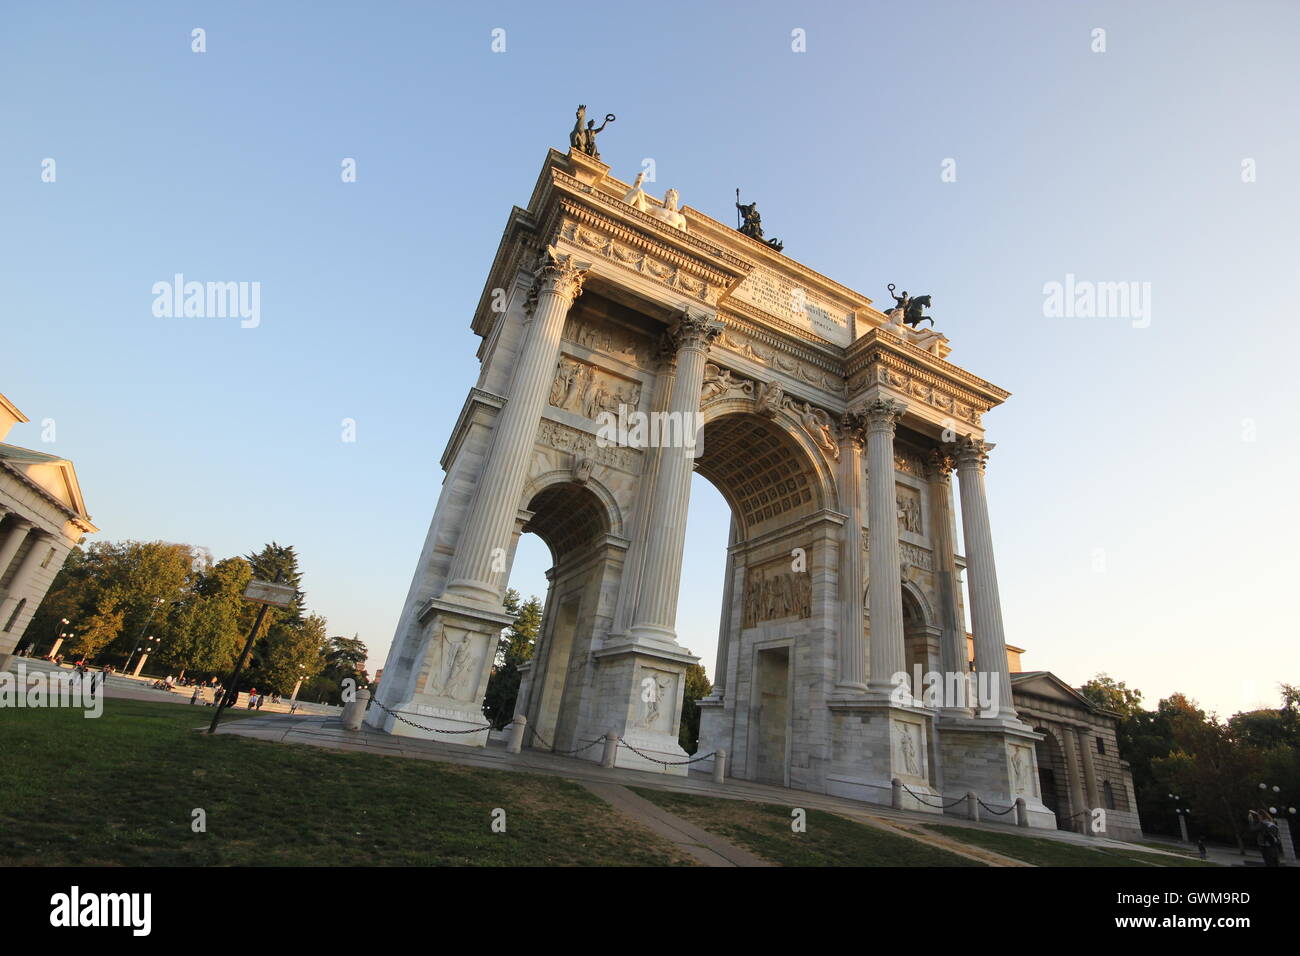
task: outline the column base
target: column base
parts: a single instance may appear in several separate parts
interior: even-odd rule
[[[501,629],[514,621],[510,615],[494,610],[470,607],[442,597],[428,601],[420,610],[417,620],[425,634],[413,691],[402,700],[372,704],[366,724],[385,733],[471,747],[486,747],[489,731],[481,708]]]
[[[977,719],[944,720],[939,727],[939,744],[944,767],[944,781],[948,799],[954,799],[972,790],[983,803],[999,811],[1011,807],[1019,797],[1025,800],[1030,828],[1057,829],[1056,815],[1042,803],[1035,745],[1042,737],[1017,720]],[[1015,810],[998,816],[981,807],[981,819],[1013,825],[1017,823]]]

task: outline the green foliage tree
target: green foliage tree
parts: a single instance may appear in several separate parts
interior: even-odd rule
[[[96,633],[90,641],[81,641],[78,647],[93,647],[101,662],[115,655],[124,661],[147,627],[159,637],[167,636],[168,608],[175,602],[183,600],[192,585],[199,553],[189,545],[157,541],[143,542],[127,540],[118,542],[96,542],[85,549],[77,548],[70,553],[28,629],[38,646],[61,631],[61,619],[66,618],[73,633],[80,635],[93,624]]]
[[[493,670],[489,678],[484,704],[484,713],[495,728],[501,729],[510,722],[513,716],[521,679],[519,668],[532,658],[543,615],[542,602],[535,596],[522,603],[518,592],[510,587],[503,602],[508,613],[514,615],[514,623],[504,631],[499,641]]]
[[[679,731],[679,744],[687,753],[694,754],[698,748],[698,743],[701,712],[697,702],[711,692],[711,683],[703,666],[698,664],[692,664],[687,667],[685,678],[685,689]]]
[[[307,682],[325,670],[328,639],[326,620],[319,615],[310,614],[296,621],[292,619],[274,622],[259,648],[256,665],[240,683],[249,687],[256,687],[260,692],[273,693],[288,696],[300,678]]]
[[[241,596],[253,573],[249,565],[243,558],[230,558],[219,562],[200,576],[188,597],[177,604],[170,622],[169,635],[160,648],[159,661],[182,673],[226,674],[232,669],[247,634],[241,625],[245,602]]]
[[[1142,695],[1140,691],[1128,689],[1124,682],[1115,680],[1105,673],[1101,673],[1079,688],[1080,692],[1101,707],[1116,713],[1122,718],[1127,718],[1141,711]]]

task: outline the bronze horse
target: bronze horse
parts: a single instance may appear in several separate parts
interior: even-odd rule
[[[933,320],[930,316],[922,314],[923,310],[931,307],[931,296],[927,294],[921,296],[913,297],[909,303],[903,317],[902,321],[913,328],[917,328],[921,320],[929,321],[933,328]]]

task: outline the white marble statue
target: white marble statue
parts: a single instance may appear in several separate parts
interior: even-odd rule
[[[623,201],[633,206],[641,212],[649,212],[649,203],[646,195],[642,188],[642,184],[646,175],[643,171],[638,173],[632,186],[624,196]]]
[[[679,194],[676,190],[670,188],[665,193],[662,208],[651,208],[651,214],[662,220],[671,227],[686,231],[687,225],[685,217],[678,209]]]

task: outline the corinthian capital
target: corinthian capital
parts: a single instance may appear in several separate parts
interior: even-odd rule
[[[572,302],[581,294],[583,282],[592,263],[578,260],[570,254],[561,252],[549,244],[541,255],[534,273],[534,283],[528,298],[527,311],[531,314],[536,305],[538,296],[543,292],[552,292]]]
[[[864,414],[854,412],[846,412],[839,417],[837,433],[841,443],[851,441],[860,448],[864,443],[867,424]]]
[[[931,448],[927,456],[926,463],[931,476],[946,481],[950,481],[951,473],[956,465],[956,459],[951,444],[945,444],[938,447]]]
[[[907,409],[906,404],[890,399],[881,399],[877,398],[864,406],[862,413],[867,422],[869,431],[887,431],[892,434],[895,430],[897,423]]]
[[[668,332],[673,347],[678,353],[690,347],[707,351],[712,341],[722,333],[723,326],[709,314],[695,313],[686,308]]]
[[[988,454],[996,447],[995,443],[988,442],[981,439],[975,439],[969,435],[946,447],[950,449],[956,460],[958,468],[967,467],[976,467],[981,471],[985,470]]]

